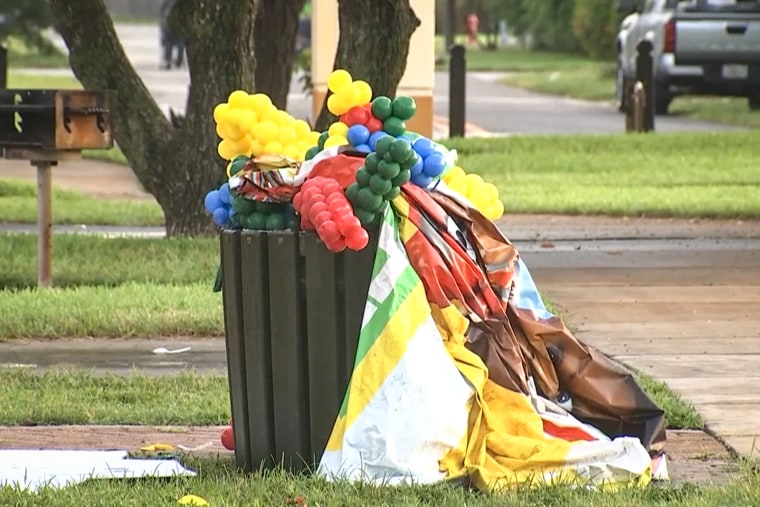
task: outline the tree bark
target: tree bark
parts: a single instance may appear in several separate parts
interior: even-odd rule
[[[339,19],[340,33],[334,68],[347,70],[355,80],[360,79],[367,81],[372,87],[375,96],[383,95],[393,98],[406,66],[410,45],[410,39],[420,22],[411,7],[409,0],[339,0]],[[335,118],[328,110],[326,98],[316,124],[317,130],[325,130]]]
[[[278,108],[285,110],[292,76],[295,56],[295,44],[299,26],[299,17],[306,0],[260,0],[257,10],[254,29],[254,50],[257,62],[255,76],[256,91],[266,93]]]
[[[168,236],[193,235],[213,232],[212,222],[203,209],[203,195],[224,181],[224,161],[218,157],[216,147],[218,142],[212,113],[216,104],[225,101],[229,93],[236,89],[252,90],[254,67],[252,38],[255,9],[255,1],[217,2],[210,0],[180,0],[171,14],[170,23],[185,40],[191,82],[188,97],[183,128],[177,129],[167,120],[128,59],[118,39],[111,19],[102,0],[49,0],[56,28],[68,46],[72,70],[86,89],[109,89],[113,91],[112,114],[114,138],[125,155],[142,186],[156,198],[164,213]]]

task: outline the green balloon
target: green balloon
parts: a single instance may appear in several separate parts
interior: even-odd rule
[[[408,141],[401,139],[395,139],[391,144],[389,152],[396,162],[402,163],[414,155],[414,151],[411,145]]]
[[[395,162],[395,160],[390,153],[386,153],[382,158],[383,161],[388,162]]]
[[[365,187],[369,186],[371,177],[372,178],[372,174],[363,167],[358,169],[356,176],[356,181],[360,186]]]
[[[321,150],[318,146],[315,146],[308,149],[305,154],[305,160],[310,160],[316,156]]]
[[[406,126],[405,122],[401,119],[395,116],[391,116],[384,120],[383,126],[383,130],[393,137],[396,137],[402,135],[406,132]]]
[[[398,96],[393,100],[392,107],[392,115],[401,119],[402,120],[409,120],[415,115],[417,108],[415,100],[409,96]]]
[[[298,231],[300,228],[300,221],[298,217],[294,215],[288,215],[286,219],[286,228],[289,230],[294,231]]]
[[[380,156],[384,156],[388,154],[391,147],[394,141],[394,138],[389,136],[385,136],[378,139],[375,148],[375,152]]]
[[[381,176],[387,180],[391,180],[397,176],[401,170],[401,166],[396,162],[387,162],[383,160],[378,164],[378,168],[377,172],[379,176]]]
[[[274,231],[279,230],[285,229],[287,223],[286,218],[283,214],[279,213],[272,213],[267,216],[265,223],[266,230]]]
[[[375,193],[379,195],[383,196],[390,191],[393,186],[390,180],[383,177],[379,174],[371,176],[369,184],[370,189]]]
[[[378,215],[374,212],[365,210],[366,209],[358,208],[354,210],[355,214],[362,224],[362,225],[367,226],[372,225],[377,219]]]
[[[407,169],[405,169],[400,171],[400,173],[396,177],[392,179],[392,183],[394,187],[399,187],[409,181],[411,177],[411,172]]]
[[[371,111],[374,116],[382,121],[386,120],[386,119],[392,115],[392,103],[391,99],[385,96],[380,96],[375,98],[372,102],[371,107]]]
[[[329,136],[329,133],[330,132],[326,131],[321,133],[318,139],[318,147],[320,151],[324,148],[324,144],[326,140],[327,140]]]
[[[397,197],[400,193],[400,188],[396,186],[392,186],[390,191],[385,194],[384,197],[387,201],[391,201]]]
[[[365,159],[364,167],[372,174],[376,173],[379,161],[383,159],[375,152],[371,152]]]
[[[357,183],[353,183],[346,188],[345,193],[346,197],[354,206],[358,205],[358,194],[362,187]]]
[[[281,210],[281,206],[279,203],[267,201],[256,201],[256,211],[260,212],[264,214],[279,213]]]
[[[256,230],[265,230],[268,216],[267,214],[257,211],[248,216],[247,224],[249,229]]]
[[[359,190],[357,197],[358,205],[363,209],[374,212],[381,207],[383,200],[382,194],[379,195],[372,191],[372,189],[368,187],[364,187]]]
[[[238,155],[232,160],[230,170],[230,175],[234,175],[243,170],[246,164],[250,159],[248,156],[242,155]]]
[[[246,198],[238,195],[233,198],[232,202],[232,206],[235,211],[242,217],[247,216],[253,213],[256,209],[255,201]]]

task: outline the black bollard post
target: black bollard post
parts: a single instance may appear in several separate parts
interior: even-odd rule
[[[636,75],[636,80],[642,83],[644,94],[644,105],[643,132],[655,131],[654,109],[655,99],[653,56],[652,58],[653,45],[650,40],[644,39],[637,44]]]
[[[466,80],[466,68],[465,47],[462,45],[455,45],[450,48],[449,77],[449,137],[465,137],[465,116]]]
[[[8,51],[4,44],[0,41],[0,89],[4,89],[7,88],[7,66],[8,68],[7,59],[7,55]]]

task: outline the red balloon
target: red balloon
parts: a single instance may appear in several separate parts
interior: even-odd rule
[[[221,442],[225,449],[233,451],[235,450],[234,441],[234,435],[232,426],[228,426],[222,431],[221,436]]]
[[[350,249],[356,251],[362,250],[368,245],[369,241],[369,236],[366,230],[362,228],[353,230],[351,235],[347,235],[345,238],[346,246]]]
[[[331,220],[327,220],[320,225],[317,230],[319,236],[325,244],[331,244],[341,239],[341,235],[335,222]]]
[[[312,206],[304,206],[304,214],[306,214],[310,217],[314,216],[322,211],[327,211],[327,204],[323,201],[317,201],[309,204]]]
[[[300,212],[301,207],[303,203],[303,195],[300,191],[293,196],[292,201],[293,206],[296,211]]]
[[[343,115],[345,119],[341,120],[349,126],[352,126],[358,124],[364,125],[369,118],[370,112],[362,106],[355,106],[348,111]]]
[[[333,252],[338,253],[343,251],[346,247],[346,243],[345,239],[341,236],[339,236],[339,238],[328,246],[329,249]]]
[[[333,201],[328,204],[328,209],[332,214],[333,218],[339,217],[343,217],[347,215],[353,215],[353,211],[351,209],[349,205],[344,202],[338,201]]]
[[[325,210],[326,211],[320,211],[313,219],[310,215],[310,219],[317,229],[324,223],[332,220],[332,216],[329,211]]]
[[[383,129],[383,122],[377,118],[373,116],[371,116],[365,125],[371,133],[379,131]]]
[[[362,229],[362,225],[358,218],[354,214],[344,216],[338,223],[341,234],[346,237],[356,233],[356,229]]]

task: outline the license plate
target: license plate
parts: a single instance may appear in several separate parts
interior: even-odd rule
[[[722,65],[722,77],[728,79],[746,79],[748,76],[748,65]]]

